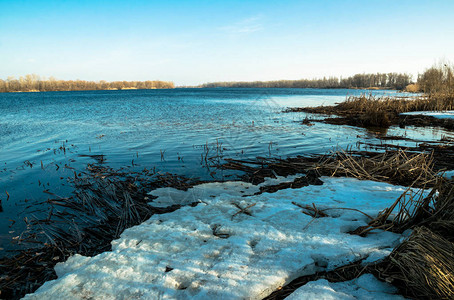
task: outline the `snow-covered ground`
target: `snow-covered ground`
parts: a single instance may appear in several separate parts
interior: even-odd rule
[[[452,118],[454,118],[454,111],[441,111],[443,112],[437,111],[417,111],[415,112],[410,112],[402,113],[402,115],[419,115],[430,116],[441,119]]]
[[[170,188],[162,189],[152,193],[160,196],[150,204],[160,205],[200,201],[196,207],[186,206],[171,213],[152,216],[148,221],[124,231],[120,238],[112,242],[113,250],[90,258],[79,255],[72,256],[66,262],[57,264],[56,269],[58,279],[46,283],[33,294],[26,295],[25,299],[127,299],[260,299],[299,276],[311,274],[317,271],[330,270],[363,258],[371,261],[383,258],[404,238],[394,233],[378,231],[365,237],[346,233],[368,223],[368,217],[359,212],[339,208],[353,208],[374,216],[397,199],[406,188],[383,183],[345,178],[322,177],[323,185],[283,190],[270,194],[242,197],[258,188],[236,182],[204,184],[182,192]],[[316,219],[303,213],[303,209],[292,202],[302,206],[315,204],[318,209],[330,208],[324,212],[330,216]],[[310,284],[337,289],[338,286],[318,281]],[[347,295],[357,295],[350,287],[338,290]],[[250,207],[242,212],[240,208]]]
[[[222,194],[241,197],[242,196],[249,196],[259,192],[262,186],[276,185],[282,182],[289,182],[293,181],[298,177],[304,176],[302,174],[298,174],[294,175],[291,175],[287,177],[278,176],[275,178],[265,178],[264,182],[257,185],[241,181],[232,181],[227,183],[215,182],[206,183],[195,186],[187,191],[183,191],[172,188],[159,188],[149,193],[150,194],[159,197],[151,201],[150,204],[155,207],[167,207],[173,205],[187,205],[200,200],[203,201],[216,197]]]
[[[310,300],[314,299],[323,300],[332,300],[336,299],[343,300],[352,300],[356,299],[369,300],[374,300],[378,299],[383,300],[402,300],[406,298],[394,294],[398,291],[396,288],[386,283],[378,281],[372,274],[365,274],[356,279],[345,282],[331,283],[326,280],[322,279],[308,283],[298,289],[288,297],[285,299],[292,300]]]

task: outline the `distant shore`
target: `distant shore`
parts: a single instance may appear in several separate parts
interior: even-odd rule
[[[116,88],[94,89],[85,89],[81,90],[77,89],[77,90],[73,89],[63,90],[51,90],[53,91],[45,90],[38,90],[34,89],[28,90],[21,90],[4,92],[0,92],[1,93],[28,93],[51,92],[58,92],[81,91],[109,91],[132,90],[145,90],[168,89],[174,89],[179,88],[183,89],[190,88],[201,89],[216,88],[235,89],[233,88],[242,89],[249,89],[253,88],[260,89],[266,89],[269,87],[211,87],[189,86],[175,86],[177,87],[165,88],[159,88],[155,87],[145,88],[130,87]],[[384,87],[352,87],[332,88],[328,87],[322,88],[300,88],[278,87],[271,87],[269,88],[284,89],[321,89],[325,90],[334,89],[342,89],[365,90],[393,90],[395,89]],[[401,91],[404,92],[404,90]]]
[[[201,89],[214,88],[229,88],[246,89],[250,88],[263,89],[269,88],[282,89],[321,89],[325,90],[336,89],[344,89],[365,90],[396,90],[396,89],[389,87],[275,87],[253,86],[204,86],[198,85],[200,86],[177,86],[174,88],[197,88]]]
[[[29,93],[48,92],[53,92],[72,91],[107,91],[126,90],[139,90],[139,88],[133,87],[127,87],[123,88],[109,88],[105,89],[87,90],[67,90],[49,91],[31,90],[25,91],[21,91],[3,92],[6,93]],[[147,88],[142,90],[147,90],[152,89],[150,90],[159,89],[155,87],[150,87],[152,88]]]
[[[315,79],[282,80],[262,81],[239,81],[209,82],[192,86],[176,86],[179,88],[302,88],[325,89],[355,89],[378,90],[403,90],[413,84],[411,75],[399,73],[375,73],[367,74],[363,73],[344,78],[340,77],[326,77]],[[5,80],[0,79],[0,92],[18,92],[59,91],[105,90],[153,89],[170,89],[175,88],[175,84],[170,81],[118,81],[108,82],[103,80],[99,81],[71,80],[58,80],[54,78],[44,79],[38,75],[30,74],[18,79],[12,78]]]
[[[175,87],[174,83],[169,81],[161,81],[157,80],[151,81],[115,81],[111,82],[103,81],[68,80],[57,80],[53,78],[47,79],[43,79],[36,75],[26,75],[25,77],[21,77],[18,79],[9,79],[5,81],[0,79],[0,92],[41,92],[64,91],[83,91],[106,90],[121,90],[144,89],[171,89]]]

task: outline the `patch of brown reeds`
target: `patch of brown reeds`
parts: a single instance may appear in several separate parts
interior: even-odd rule
[[[436,173],[433,168],[433,155],[424,153],[411,153],[400,149],[395,151],[387,151],[382,153],[364,152],[348,152],[341,150],[328,155],[305,157],[300,156],[286,159],[270,158],[259,157],[251,160],[226,159],[226,163],[216,167],[220,168],[241,171],[245,173],[241,178],[245,181],[255,184],[262,183],[266,177],[286,176],[297,174],[306,174],[297,178],[292,182],[287,182],[271,186],[262,186],[259,192],[273,192],[286,188],[296,188],[309,185],[319,185],[323,183],[317,178],[321,176],[339,176],[352,177],[362,180],[370,180],[421,188],[429,188],[434,186],[436,182]]]
[[[402,113],[417,111],[445,111],[454,109],[454,93],[438,93],[427,96],[422,96],[411,98],[402,98],[385,96],[379,97],[372,95],[351,96],[345,101],[333,106],[306,107],[302,108],[289,108],[284,112],[303,112],[330,115],[336,115],[341,118],[326,118],[324,122],[337,125],[342,124],[364,127],[388,127],[391,125],[405,125],[405,117],[399,115]],[[433,119],[429,117],[419,116],[419,118],[424,118]],[[443,126],[443,122],[437,125]],[[416,123],[407,125],[418,125]]]
[[[429,142],[425,142],[413,141],[417,144],[415,146],[411,146],[405,145],[405,146],[381,142],[380,144],[372,143],[363,143],[371,149],[390,152],[391,153],[395,151],[402,151],[409,155],[417,153],[430,153],[431,161],[433,165],[433,170],[440,171],[446,170],[450,170],[454,169],[454,145],[449,138],[444,138],[439,141]],[[362,155],[360,151],[359,155]]]
[[[392,252],[392,254],[381,263],[378,273],[381,278],[398,286],[405,296],[421,299],[454,299],[454,186],[452,182],[440,177],[435,177],[432,190],[428,193],[423,193],[423,189],[413,193],[408,189],[389,207],[385,209],[373,220],[367,226],[361,227],[353,232],[361,235],[366,234],[375,229],[379,229],[400,232],[409,229],[414,230],[411,236]]]
[[[433,170],[433,159],[432,155],[421,153],[409,153],[403,150],[391,151],[387,151],[383,153],[374,154],[367,156],[361,155],[357,155],[340,150],[326,157],[314,165],[313,169],[322,175],[333,176],[341,176],[352,177],[363,180],[369,180],[385,182],[407,186],[426,186],[434,183],[435,173]]]
[[[420,91],[421,89],[420,85],[417,83],[412,83],[414,84],[410,84],[405,87],[405,92],[416,93]]]
[[[426,227],[438,234],[442,235],[446,239],[454,243],[454,185],[452,181],[446,180],[440,177],[437,187],[436,201],[434,203],[430,215],[419,221],[417,225]]]
[[[387,280],[400,287],[404,294],[413,298],[422,299],[454,299],[454,244],[440,235],[435,233],[424,227],[418,227],[413,232],[411,236],[392,252],[385,262],[386,267],[380,272],[380,276],[384,276]]]

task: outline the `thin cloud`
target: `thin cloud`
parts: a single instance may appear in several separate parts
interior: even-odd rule
[[[260,31],[263,29],[263,25],[259,22],[261,18],[257,17],[252,17],[240,21],[230,25],[221,27],[219,28],[220,30],[230,34],[235,35],[248,34]]]

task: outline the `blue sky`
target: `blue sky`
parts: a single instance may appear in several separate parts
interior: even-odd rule
[[[366,72],[407,72],[415,75],[440,60],[454,61],[454,1],[347,1],[155,1],[63,1],[42,1],[0,0],[0,78],[6,79],[10,75],[18,77],[30,73],[61,79],[111,80],[170,80],[179,85],[189,85],[212,81],[294,79],[330,76],[344,76]]]

